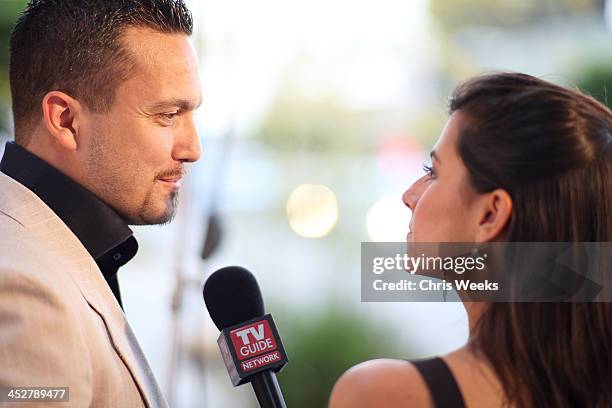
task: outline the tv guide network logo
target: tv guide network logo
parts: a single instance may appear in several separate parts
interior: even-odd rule
[[[272,317],[269,314],[225,329],[221,332],[218,341],[226,365],[233,383],[237,385],[245,382],[246,378],[256,373],[270,369],[277,372],[288,362],[287,357]]]

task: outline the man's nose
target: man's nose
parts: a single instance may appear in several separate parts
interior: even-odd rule
[[[174,160],[185,162],[194,162],[200,159],[201,153],[200,141],[196,129],[195,125],[192,119],[187,120],[181,133],[175,141],[173,156]]]

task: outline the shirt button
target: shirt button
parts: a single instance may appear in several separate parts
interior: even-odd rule
[[[122,257],[121,253],[115,253],[113,256],[113,258],[115,261],[119,261]]]

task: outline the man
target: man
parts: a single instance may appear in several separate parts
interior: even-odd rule
[[[10,55],[10,80],[15,128],[15,143],[7,143],[0,167],[0,387],[69,387],[69,407],[158,407],[167,405],[122,311],[116,271],[136,254],[137,244],[128,225],[168,223],[173,217],[185,165],[199,159],[200,147],[193,120],[193,112],[201,103],[197,59],[189,38],[192,31],[192,17],[182,0],[32,0],[12,33]]]

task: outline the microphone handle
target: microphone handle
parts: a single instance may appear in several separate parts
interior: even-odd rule
[[[252,377],[251,382],[253,388],[260,406],[262,408],[286,408],[286,406],[281,390],[275,375],[271,370],[268,370],[257,374]]]

